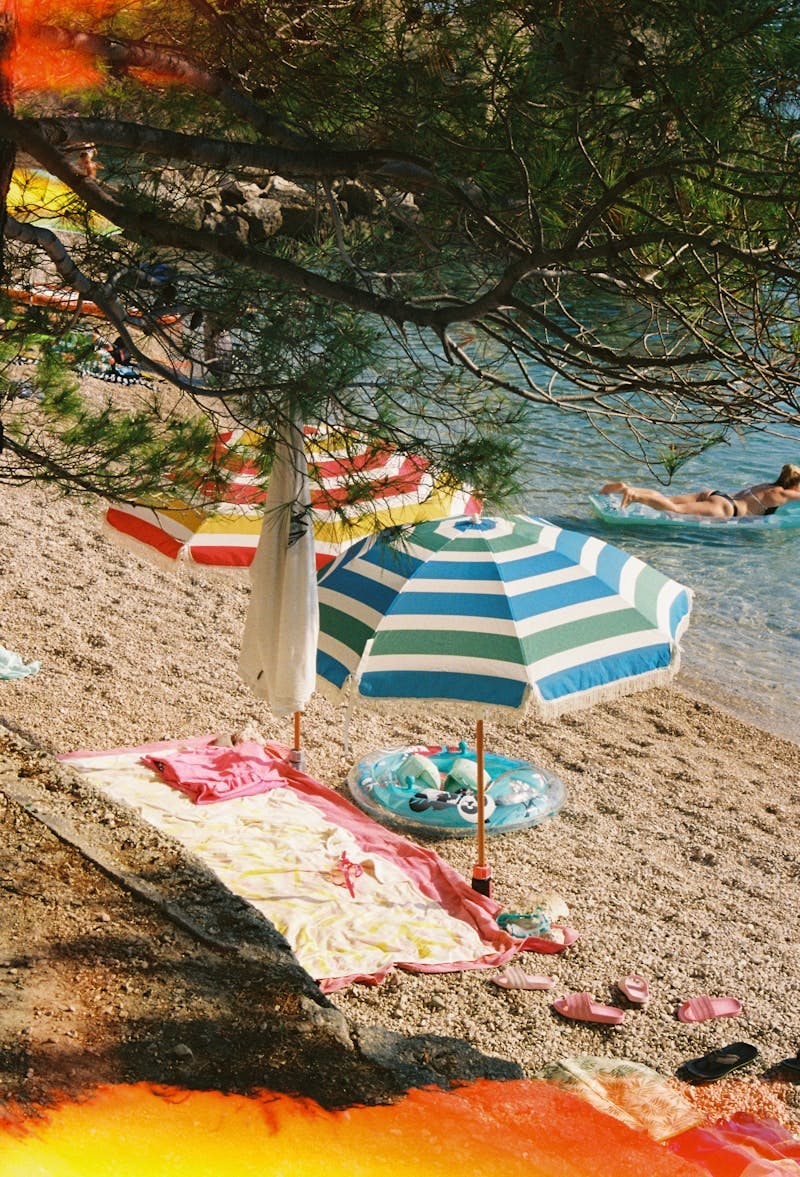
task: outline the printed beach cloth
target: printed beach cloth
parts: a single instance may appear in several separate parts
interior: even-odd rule
[[[727,1119],[694,1128],[676,1137],[667,1144],[670,1151],[705,1168],[714,1177],[800,1177],[800,1139],[774,1120],[762,1118],[740,1111]]]
[[[599,1110],[613,1116],[634,1129],[645,1130],[655,1141],[665,1141],[703,1123],[706,1115],[693,1106],[666,1078],[650,1067],[630,1060],[613,1057],[583,1055],[561,1059],[546,1065],[536,1076],[575,1092]]]
[[[0,680],[13,680],[36,673],[40,668],[40,662],[34,661],[26,664],[17,653],[8,650],[0,645]]]
[[[209,764],[219,769],[219,750],[212,751],[214,736],[104,752],[83,752],[60,757],[100,790],[134,808],[145,820],[176,839],[205,863],[228,888],[255,906],[285,936],[301,966],[329,993],[355,982],[378,983],[394,968],[434,972],[499,966],[516,954],[517,944],[495,922],[500,905],[477,892],[434,852],[384,828],[335,791],[288,765],[286,747],[271,744],[264,747],[265,792],[239,792],[228,788],[225,802],[211,804],[209,777],[198,787],[198,764],[206,753]],[[168,786],[151,763],[156,760],[176,776],[187,766],[206,804],[195,804],[185,780],[182,788]],[[244,746],[248,773],[252,768],[252,746]],[[226,748],[223,755],[234,764],[235,749]],[[189,751],[191,758],[183,761],[174,754]]]

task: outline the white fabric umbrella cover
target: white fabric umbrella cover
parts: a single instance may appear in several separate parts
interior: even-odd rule
[[[260,540],[250,569],[251,594],[238,665],[239,673],[257,697],[264,699],[276,716],[296,715],[295,731],[298,736],[298,718],[315,688],[317,639],[319,626],[314,538],[302,423],[296,418],[286,426],[276,449]]]

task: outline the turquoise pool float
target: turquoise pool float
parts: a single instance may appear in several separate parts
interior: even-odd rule
[[[353,767],[348,776],[348,788],[359,807],[381,823],[414,832],[442,837],[475,835],[477,822],[477,795],[475,791],[477,768],[475,752],[463,742],[456,746],[418,745],[381,750],[371,754]],[[485,782],[484,805],[486,834],[505,833],[537,825],[556,814],[564,803],[565,789],[559,778],[524,761],[486,753],[484,760]]]
[[[756,530],[760,531],[781,530],[800,527],[800,502],[789,503],[779,508],[774,514],[762,516],[747,516],[731,519],[673,514],[656,510],[642,504],[632,504],[625,508],[621,508],[619,495],[590,495],[589,500],[594,514],[608,524],[627,528],[676,527],[694,530],[717,529]]]

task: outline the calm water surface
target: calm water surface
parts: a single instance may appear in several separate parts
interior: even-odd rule
[[[800,528],[768,533],[720,526],[700,532],[681,531],[679,523],[643,535],[605,525],[593,517],[587,499],[604,481],[617,478],[644,485],[658,485],[645,468],[625,459],[588,425],[548,410],[533,409],[523,509],[567,527],[597,535],[638,556],[695,591],[693,618],[683,641],[683,660],[679,683],[690,692],[716,702],[771,731],[798,741],[798,704],[800,700]],[[672,492],[710,488],[734,491],[749,484],[773,479],[784,462],[800,463],[800,428],[791,439],[753,435],[716,448],[686,463],[673,481]]]

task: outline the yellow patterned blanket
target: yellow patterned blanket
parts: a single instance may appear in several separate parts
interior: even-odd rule
[[[270,767],[264,792],[228,797],[219,803],[198,805],[184,792],[171,786],[141,759],[181,749],[194,751],[214,744],[212,738],[61,757],[100,790],[135,809],[141,817],[180,842],[207,865],[229,889],[249,901],[285,936],[302,967],[329,993],[357,981],[377,983],[395,966],[415,971],[443,971],[496,966],[511,958],[517,949],[513,939],[496,925],[497,903],[477,893],[437,855],[384,828],[337,793],[290,766],[280,745],[264,745]]]

